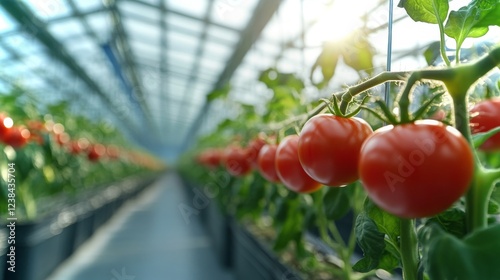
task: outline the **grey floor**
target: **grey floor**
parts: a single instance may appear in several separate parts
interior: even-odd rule
[[[162,279],[173,280],[233,280],[231,273],[220,266],[206,232],[198,220],[192,218],[188,224],[184,219],[178,207],[183,203],[187,203],[180,179],[174,173],[169,173],[144,192],[136,200],[129,202],[105,225],[69,259],[58,268],[49,279],[54,280],[158,280]]]

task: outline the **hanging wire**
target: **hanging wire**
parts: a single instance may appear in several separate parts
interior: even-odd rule
[[[305,48],[305,15],[304,4],[304,0],[299,0],[300,2],[300,11],[301,29],[300,27],[301,32],[300,36],[301,44],[301,59],[302,69],[306,69],[306,65]],[[304,76],[308,76],[307,75],[304,70]]]
[[[388,27],[387,52],[386,71],[391,71],[392,57],[392,49],[393,17],[393,0],[389,0],[389,10]],[[389,106],[390,90],[390,82],[386,82],[385,85],[385,90],[384,99],[387,106]]]

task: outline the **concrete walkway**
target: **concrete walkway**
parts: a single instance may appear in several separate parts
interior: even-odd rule
[[[155,183],[135,200],[131,201],[122,207],[109,222],[105,225],[47,279],[54,280],[169,280],[233,280],[231,273],[220,267],[206,232],[198,220],[194,219],[187,225],[178,208],[181,203],[187,203],[181,180],[173,173],[169,173]]]

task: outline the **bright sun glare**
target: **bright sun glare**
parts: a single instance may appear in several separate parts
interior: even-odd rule
[[[318,10],[313,12],[319,16],[319,22],[312,28],[309,39],[313,43],[319,43],[327,41],[336,41],[344,39],[355,30],[361,27],[363,22],[360,18],[366,11],[367,6],[372,6],[370,5],[363,4],[364,1],[357,0],[349,1],[344,1],[336,0],[331,4],[327,4],[331,1],[322,1],[324,4],[315,5],[314,8]]]

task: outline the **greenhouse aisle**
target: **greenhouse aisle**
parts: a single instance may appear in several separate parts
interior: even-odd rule
[[[86,243],[69,259],[58,268],[49,279],[54,280],[154,280],[158,279],[177,280],[233,280],[231,273],[223,269],[217,262],[216,256],[206,232],[198,220],[192,219],[189,223],[185,222],[177,206],[186,201],[182,187],[182,182],[176,174],[170,172],[158,181],[135,200],[126,205]]]

